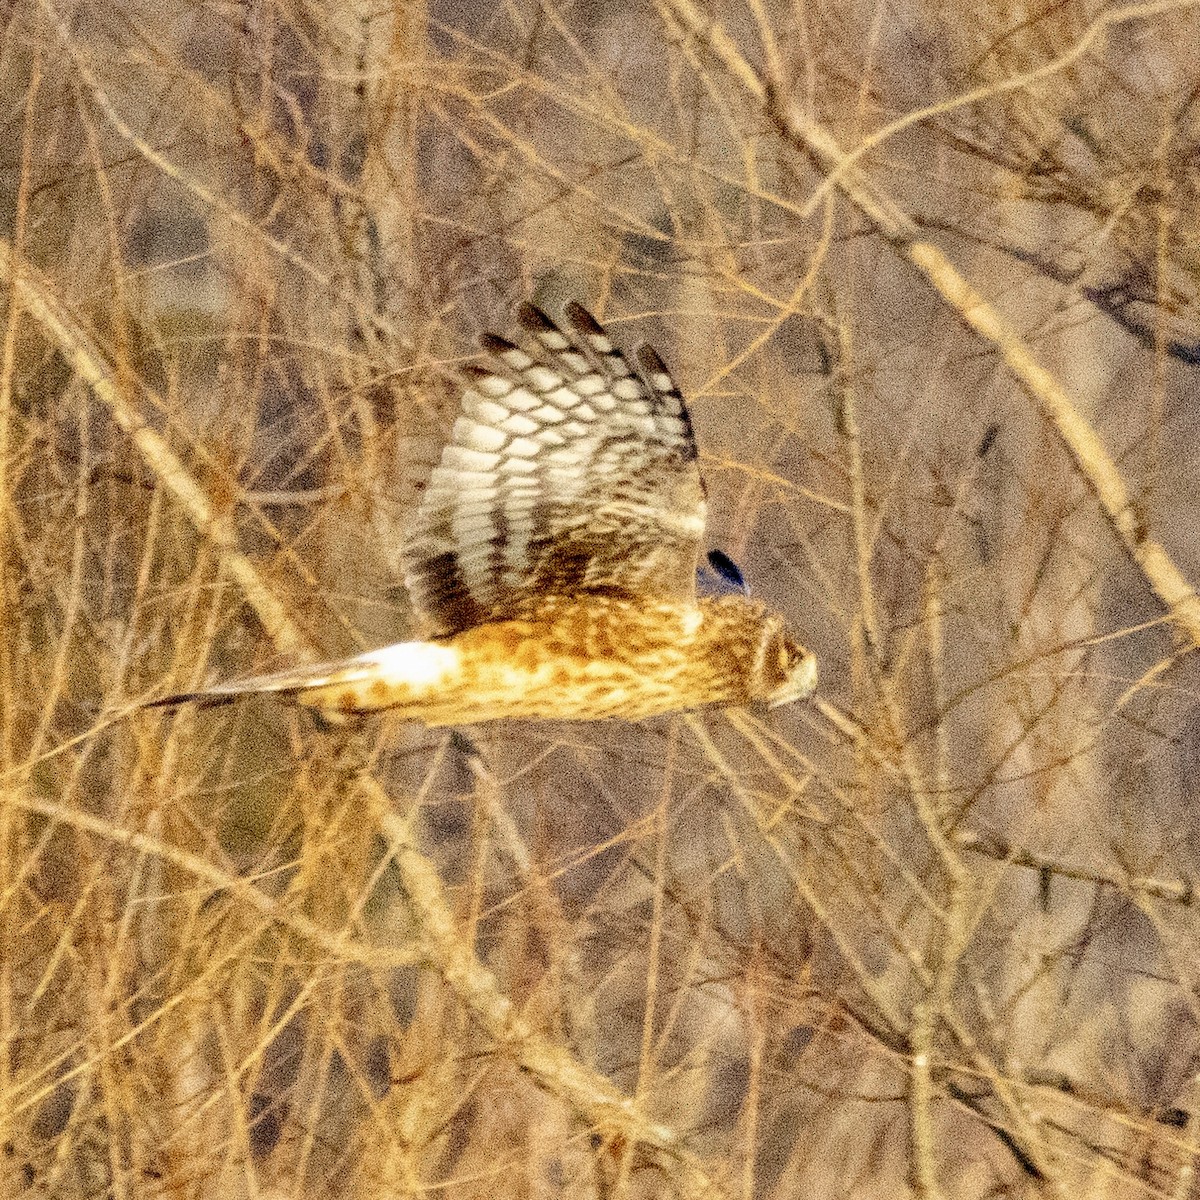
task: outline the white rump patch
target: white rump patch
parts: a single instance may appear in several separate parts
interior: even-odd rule
[[[454,648],[426,642],[401,642],[359,656],[357,661],[377,667],[389,683],[426,687],[439,683],[461,668],[461,652]]]

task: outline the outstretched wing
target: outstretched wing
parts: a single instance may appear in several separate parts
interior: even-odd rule
[[[564,329],[533,305],[523,304],[517,312],[535,355],[494,334],[480,340],[491,362],[475,369],[450,440],[429,483],[403,551],[405,579],[415,611],[430,635],[447,635],[492,620],[532,613],[541,597],[592,594],[633,598],[694,600],[697,563],[704,529],[705,505],[692,428],[683,398],[658,355],[648,347],[639,348],[636,371],[585,308],[573,302],[566,307]]]

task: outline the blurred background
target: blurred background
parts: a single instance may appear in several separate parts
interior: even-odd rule
[[[851,151],[890,125],[857,164],[952,259],[1071,395],[1118,463],[1138,518],[1190,579],[1198,572],[1200,85],[1196,5],[781,3],[356,3],[13,0],[0,10],[0,177],[5,275],[0,411],[0,1192],[49,1196],[1192,1196],[1200,1131],[1195,775],[1200,756],[1195,656],[1115,537],[1057,436],[1005,367],[789,139],[778,114],[801,111]],[[627,346],[654,344],[690,398],[709,495],[711,537],[820,655],[820,705],[676,716],[634,725],[523,723],[445,731],[378,717],[337,728],[257,700],[218,710],[138,711],[139,702],[202,682],[374,647],[411,632],[396,555],[480,330],[511,333],[514,304],[528,296],[552,312],[578,298]]]

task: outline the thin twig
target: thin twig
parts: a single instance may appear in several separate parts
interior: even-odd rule
[[[238,549],[231,514],[216,512],[208,496],[162,436],[144,420],[138,407],[117,382],[115,374],[99,347],[59,297],[53,284],[25,260],[16,258],[7,242],[0,238],[0,278],[7,280],[20,306],[39,323],[76,372],[106,406],[115,423],[127,434],[148,468],[183,509],[197,532],[218,547],[223,565],[239,587],[275,646],[284,653],[310,657],[315,649],[272,592],[248,557]]]
[[[1127,894],[1139,893],[1187,907],[1195,905],[1197,900],[1194,882],[1181,877],[1173,880],[1106,871],[1092,866],[1017,846],[997,834],[960,829],[953,834],[953,841],[963,849],[1007,864],[1115,889]]]

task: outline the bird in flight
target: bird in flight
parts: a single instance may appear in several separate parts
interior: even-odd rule
[[[154,701],[153,705],[218,704],[258,692],[339,714],[385,710],[435,726],[473,724],[504,718],[636,720],[675,711],[762,701],[773,707],[808,697],[817,685],[817,658],[794,637],[783,616],[747,595],[738,567],[718,550],[701,563],[706,507],[692,425],[683,397],[656,351],[642,345],[632,363],[585,308],[571,302],[561,325],[528,302],[517,310],[524,346],[490,333],[480,338],[486,362],[468,368],[460,414],[420,502],[401,554],[405,583],[422,637],[341,660],[235,681]]]

